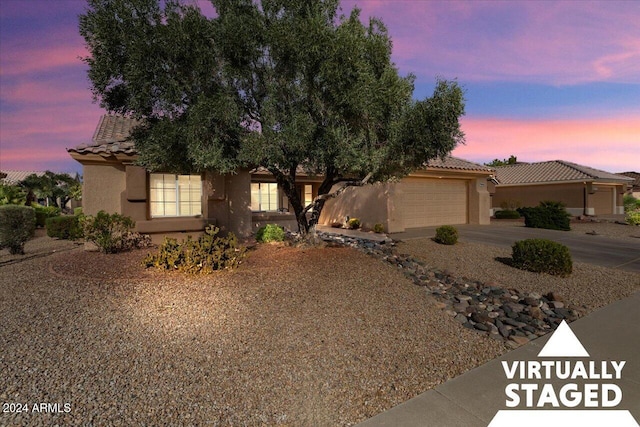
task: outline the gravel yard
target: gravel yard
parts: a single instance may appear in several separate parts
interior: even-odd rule
[[[26,260],[16,262],[3,251],[0,255],[0,402],[27,404],[29,413],[0,413],[0,425],[125,425],[266,425],[321,426],[353,425],[506,352],[505,344],[465,329],[444,313],[423,288],[413,285],[397,268],[348,248],[303,249],[264,245],[257,248],[237,271],[195,277],[144,270],[140,263],[146,251],[112,255],[85,252],[71,244],[42,237],[28,242]],[[33,404],[58,403],[60,413],[33,413]],[[51,255],[46,242],[57,247],[58,252]],[[47,255],[30,257],[36,250]]]

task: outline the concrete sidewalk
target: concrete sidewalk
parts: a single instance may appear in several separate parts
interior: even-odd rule
[[[523,381],[507,379],[501,361],[541,361],[537,356],[552,334],[540,338],[445,383],[358,425],[364,427],[396,426],[401,427],[435,426],[450,427],[458,426],[475,427],[486,427],[499,410],[507,410],[505,388],[510,383]],[[623,398],[621,403],[613,409],[629,411],[638,423],[640,417],[640,292],[636,292],[633,296],[604,307],[569,325],[571,329],[589,354],[589,358],[562,359],[569,360],[596,361],[599,367],[602,361],[626,361],[620,380],[591,380],[586,382],[610,382],[620,387]],[[556,379],[549,382],[557,384],[556,393],[565,382]],[[584,380],[578,379],[570,381],[584,385]],[[513,409],[526,409],[522,405]],[[536,383],[544,385],[544,380]]]

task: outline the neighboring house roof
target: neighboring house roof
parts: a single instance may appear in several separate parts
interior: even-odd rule
[[[443,159],[437,158],[429,161],[426,166],[430,168],[445,169],[458,170],[475,171],[492,172],[495,170],[492,168],[487,166],[472,162],[459,158],[451,156],[448,156]]]
[[[510,185],[536,183],[551,183],[581,181],[616,182],[617,183],[629,183],[632,179],[621,175],[612,173],[562,160],[555,160],[543,162],[502,166],[495,168],[496,174],[496,178],[501,185]]]
[[[28,171],[6,170],[2,170],[1,173],[6,175],[6,177],[3,177],[0,181],[5,184],[13,185],[18,183],[22,181],[32,174],[39,176],[45,175],[45,171]]]
[[[122,154],[133,155],[137,154],[133,142],[127,140],[133,128],[141,122],[134,119],[118,115],[107,114],[101,117],[90,144],[84,144],[74,148],[67,149],[69,153],[88,154],[111,155]]]
[[[636,172],[633,172],[629,171],[631,172],[623,172],[618,175],[623,175],[633,179],[632,185],[634,189],[640,189],[640,173]]]

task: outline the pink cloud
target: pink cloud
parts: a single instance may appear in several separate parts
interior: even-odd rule
[[[464,118],[461,123],[466,136],[467,144],[456,148],[452,154],[482,163],[490,161],[496,158],[502,159],[514,155],[521,161],[529,162],[561,159],[613,172],[638,169],[640,165],[640,155],[638,151],[640,144],[640,120],[636,117],[559,120],[528,120],[484,119]]]

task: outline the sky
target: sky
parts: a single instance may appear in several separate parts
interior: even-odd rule
[[[348,14],[356,6],[360,8],[363,22],[374,16],[385,22],[393,42],[393,60],[402,75],[416,75],[415,99],[423,99],[432,93],[437,77],[457,81],[465,89],[466,115],[460,119],[467,143],[453,150],[453,155],[480,163],[515,155],[519,161],[530,162],[562,159],[611,172],[640,171],[640,1],[456,1],[342,0],[342,12]],[[81,165],[70,158],[65,149],[90,142],[100,116],[105,113],[92,99],[86,65],[79,59],[88,55],[78,29],[78,17],[86,8],[84,0],[0,0],[0,170],[50,170],[58,172],[81,172]],[[210,14],[211,7],[206,0],[188,0]]]

